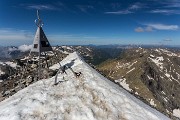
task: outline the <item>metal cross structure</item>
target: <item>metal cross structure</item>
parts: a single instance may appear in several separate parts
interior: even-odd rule
[[[32,50],[31,48],[31,52],[36,52],[40,53],[48,51],[52,51],[52,48],[44,32],[42,28],[43,24],[43,23],[39,16],[39,12],[37,9],[37,18],[39,18],[35,20],[35,22],[38,28],[37,29],[34,40]]]
[[[42,78],[41,77],[41,65],[40,65],[42,53],[41,55],[42,51],[45,55],[46,57],[46,53],[45,52],[49,51],[53,51],[53,50],[44,32],[42,28],[43,24],[42,20],[40,18],[39,14],[39,10],[37,10],[37,20],[36,18],[35,23],[37,26],[37,30],[34,38],[33,45],[31,49],[30,54],[34,52],[34,53],[38,53],[39,60],[38,67],[38,79]]]

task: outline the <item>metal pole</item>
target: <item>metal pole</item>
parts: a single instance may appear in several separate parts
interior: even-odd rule
[[[45,56],[45,59],[48,70],[49,70],[49,66],[47,60],[47,56],[46,52],[44,52]]]
[[[40,30],[40,25],[39,27],[39,61],[38,65],[39,63],[38,68],[38,80],[40,80],[41,75],[40,71],[41,73],[41,68],[40,61],[41,59],[40,60],[41,52],[41,45],[40,40],[41,42],[40,38],[41,40],[40,35],[41,37],[40,33],[41,35]]]
[[[40,80],[41,72],[40,74],[41,71],[41,67],[40,62],[41,58],[40,60],[40,54],[41,54],[39,50],[39,56],[38,69],[38,80]]]

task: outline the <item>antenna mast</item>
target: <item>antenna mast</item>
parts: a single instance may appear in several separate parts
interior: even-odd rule
[[[37,10],[37,20],[36,18],[35,23],[38,27],[42,27],[43,25],[43,23],[41,19],[40,18],[39,14],[39,10]]]

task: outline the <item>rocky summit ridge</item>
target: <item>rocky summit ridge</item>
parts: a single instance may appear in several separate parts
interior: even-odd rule
[[[104,119],[113,120],[151,120],[168,120],[170,119],[161,113],[142,102],[126,91],[114,83],[110,81],[101,75],[87,64],[77,53],[72,53],[65,58],[60,64],[64,66],[64,65],[68,66],[66,70],[67,74],[63,73],[58,74],[57,78],[59,82],[57,85],[54,85],[54,81],[55,77],[38,81],[19,91],[15,94],[0,103],[0,120],[6,120],[8,119],[13,120],[39,120],[48,119],[71,120],[77,119],[86,120],[106,120]],[[59,69],[59,64],[51,66],[51,69]],[[78,77],[74,76],[74,72],[81,72],[82,74]]]

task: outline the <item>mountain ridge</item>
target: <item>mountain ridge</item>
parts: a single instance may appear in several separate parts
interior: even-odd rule
[[[137,48],[133,49],[130,49],[125,51],[120,57],[106,61],[97,67],[101,72],[103,74],[107,77],[116,82],[130,92],[136,96],[139,97],[145,102],[154,107],[162,112],[171,116],[173,115],[173,111],[174,109],[178,109],[180,101],[180,97],[178,93],[179,93],[180,79],[179,75],[180,75],[179,71],[180,71],[179,67],[180,63],[179,64],[180,58],[180,54],[178,51],[174,52],[173,50],[163,49],[162,48],[156,49],[152,49]]]
[[[59,84],[55,86],[54,83],[54,77],[49,79],[39,81],[29,86],[22,90],[5,100],[0,103],[0,116],[1,120],[9,119],[14,120],[24,119],[22,120],[30,119],[60,119],[69,120],[78,119],[85,120],[92,119],[90,120],[102,119],[117,120],[121,119],[136,120],[145,120],[143,119],[152,120],[170,120],[161,113],[145,104],[121,88],[117,85],[105,78],[92,68],[86,63],[82,59],[77,53],[72,53],[64,59],[61,63],[61,65],[69,65],[70,69],[66,70],[67,74],[59,74],[58,76]],[[76,72],[82,72],[81,78],[76,78],[73,73],[72,70]],[[53,66],[52,65],[51,69],[58,69],[59,65],[57,64]]]

